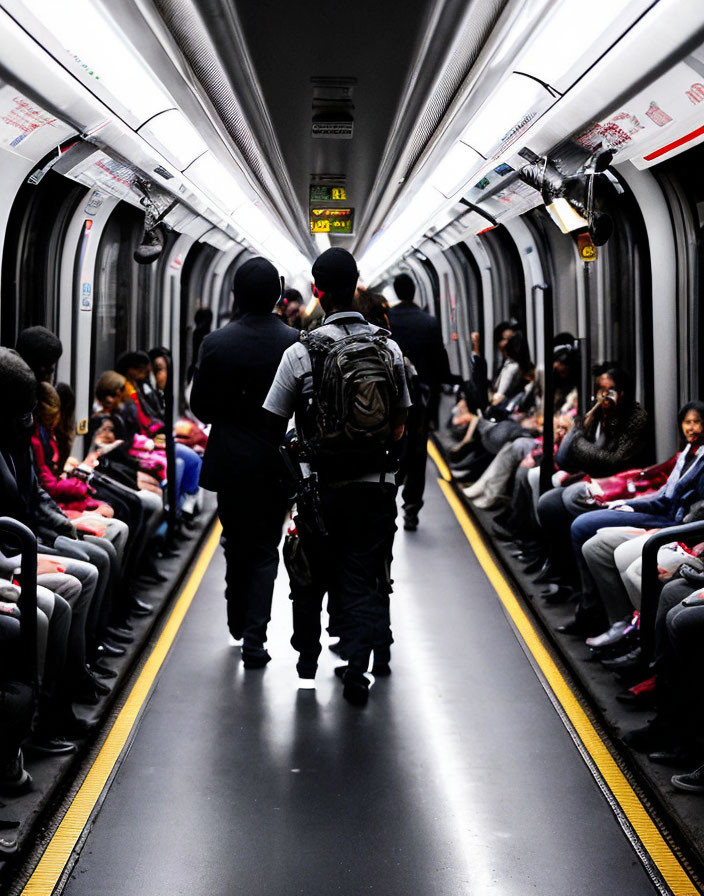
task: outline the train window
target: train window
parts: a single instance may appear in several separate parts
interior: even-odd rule
[[[432,290],[432,310],[436,319],[441,320],[440,293],[440,285],[438,276],[436,271],[430,260],[424,257],[420,259],[429,276]]]
[[[468,322],[470,331],[477,331],[482,335],[484,331],[484,321],[481,280],[481,276],[477,262],[467,245],[463,241],[451,249],[456,257],[463,275],[468,306]]]
[[[3,312],[2,317],[2,344],[14,346],[18,332],[28,326],[42,325],[58,333],[59,288],[61,256],[66,230],[77,205],[86,192],[86,188],[49,170],[38,184],[25,183],[17,193],[9,217],[3,256],[2,279]]]
[[[704,395],[704,323],[702,319],[701,304],[704,299],[704,287],[702,275],[704,260],[704,147],[699,146],[659,166],[655,171],[669,205],[676,238],[677,252],[678,395],[680,403]]]
[[[180,383],[185,385],[195,360],[192,348],[192,338],[194,327],[194,318],[196,311],[204,306],[203,297],[206,275],[212,261],[218,250],[206,243],[194,243],[187,255],[182,268],[181,283],[180,322]]]
[[[515,319],[521,328],[525,330],[526,311],[525,306],[525,283],[523,270],[517,247],[505,228],[500,226],[481,235],[480,238],[491,260],[490,271],[494,304],[494,321]]]
[[[144,216],[142,212],[122,202],[112,214],[103,231],[97,253],[91,348],[91,383],[104,370],[113,368],[117,357],[130,348],[148,348],[148,303],[139,301],[140,289],[145,290],[151,274],[142,275],[140,266],[132,258],[142,234]]]

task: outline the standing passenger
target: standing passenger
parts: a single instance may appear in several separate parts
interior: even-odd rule
[[[387,562],[395,526],[395,482],[390,451],[394,440],[401,439],[410,402],[401,353],[397,345],[353,309],[358,273],[354,259],[346,250],[335,247],[324,252],[313,265],[314,291],[326,315],[324,325],[285,353],[263,407],[287,422],[294,412],[305,457],[317,477],[319,488],[318,515],[323,526],[318,531],[326,568],[323,574],[329,591],[334,594],[339,613],[340,652],[349,662],[343,677],[345,699],[361,706],[367,702],[369,682],[366,675],[372,649],[378,644],[377,629],[388,629],[388,619],[379,599],[379,583],[388,576]],[[345,369],[344,382],[334,371]]]
[[[414,302],[415,286],[409,274],[400,274],[394,281],[394,288],[400,303],[390,309],[389,317],[393,339],[397,342],[402,352],[416,368],[419,387],[414,397],[414,406],[408,421],[408,441],[401,471],[404,483],[402,492],[405,530],[413,531],[417,530],[419,513],[423,505],[428,438],[430,422],[441,385],[455,380],[450,372],[449,361],[438,322]]]
[[[222,523],[226,562],[226,592],[228,627],[234,639],[243,639],[242,653],[245,668],[263,667],[270,659],[265,645],[278,560],[278,549],[288,502],[282,486],[278,444],[283,438],[285,423],[279,424],[261,408],[285,350],[299,339],[299,335],[271,312],[280,295],[280,280],[274,265],[258,256],[241,265],[234,278],[234,295],[240,313],[236,320],[204,337],[193,379],[191,406],[198,419],[212,424],[201,473],[200,486],[218,493],[218,514]]]

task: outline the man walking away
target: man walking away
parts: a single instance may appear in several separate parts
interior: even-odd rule
[[[298,334],[271,312],[281,293],[278,272],[268,260],[257,256],[240,267],[234,278],[234,296],[241,313],[238,319],[204,337],[192,383],[191,406],[198,419],[212,424],[200,478],[200,486],[217,493],[227,568],[226,573],[227,620],[230,632],[236,640],[243,639],[242,653],[245,669],[263,667],[271,658],[264,646],[279,558],[278,548],[288,503],[282,480],[278,447],[285,430],[285,421],[276,421],[261,408],[285,350],[298,340]]]
[[[339,616],[335,627],[340,635],[340,650],[349,663],[343,677],[345,699],[360,706],[367,702],[369,682],[365,675],[373,646],[378,643],[378,628],[388,629],[387,607],[381,606],[379,583],[386,578],[390,540],[395,530],[395,485],[391,448],[402,436],[410,401],[401,352],[384,331],[367,323],[362,315],[352,309],[358,273],[354,259],[346,250],[335,247],[324,252],[313,265],[314,291],[326,315],[324,325],[286,351],[263,407],[287,421],[295,410],[298,435],[305,461],[309,464],[318,483],[317,532],[326,566],[324,577],[329,593],[334,594]]]
[[[400,303],[390,309],[389,315],[392,337],[417,371],[417,383],[413,400],[414,406],[408,421],[408,436],[405,454],[401,467],[404,527],[408,532],[417,530],[419,513],[423,505],[428,433],[433,410],[436,406],[441,384],[455,382],[456,378],[451,373],[439,323],[429,314],[414,302],[415,285],[410,275],[403,273],[394,279],[394,289]]]

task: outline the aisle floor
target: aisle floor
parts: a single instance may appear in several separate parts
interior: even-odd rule
[[[427,500],[418,532],[397,534],[392,611],[395,637],[392,677],[375,682],[366,709],[346,705],[333,670],[340,660],[324,648],[315,690],[299,690],[290,638],[290,610],[284,571],[277,582],[269,646],[274,659],[265,670],[243,671],[239,648],[229,645],[223,597],[224,560],[220,548],[210,565],[145,712],[132,747],[114,781],[66,889],[67,896],[234,896],[276,896],[379,893],[385,896],[489,896],[594,896],[598,894],[653,894],[655,890],[537,678],[429,469]]]

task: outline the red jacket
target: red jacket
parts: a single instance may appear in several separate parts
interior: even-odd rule
[[[70,477],[62,478],[56,475],[56,464],[58,456],[58,446],[52,434],[45,427],[37,426],[31,440],[37,474],[40,484],[56,502],[63,506],[68,506],[72,509],[85,510],[89,504],[94,507],[96,502],[87,497],[88,487],[87,483],[76,477]]]

